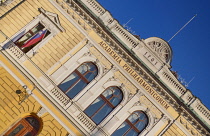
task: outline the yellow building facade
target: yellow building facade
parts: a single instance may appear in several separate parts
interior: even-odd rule
[[[130,135],[155,136],[210,136],[210,112],[201,101],[179,82],[174,72],[170,70],[171,64],[172,51],[169,44],[161,38],[155,37],[144,39],[131,34],[118,23],[107,10],[102,7],[97,1],[93,0],[2,0],[0,3],[0,135],[11,136],[33,136],[37,135],[56,136],[110,136]]]

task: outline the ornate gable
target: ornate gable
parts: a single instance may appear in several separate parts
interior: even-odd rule
[[[57,14],[47,11],[42,8],[39,8],[39,11],[46,17],[53,22],[56,27],[62,32],[65,31],[63,27],[61,25]]]
[[[147,45],[155,55],[161,59],[164,63],[170,64],[172,57],[172,52],[171,48],[167,42],[160,38],[156,37],[153,37],[145,39],[145,42]]]

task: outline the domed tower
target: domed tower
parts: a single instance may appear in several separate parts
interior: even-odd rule
[[[147,64],[148,67],[155,73],[159,71],[164,66],[168,67],[166,68],[171,68],[171,65],[170,65],[172,58],[172,50],[169,44],[164,40],[160,38],[156,37],[152,37],[148,38],[139,43],[134,49],[132,49],[137,56],[143,61],[143,63]]]

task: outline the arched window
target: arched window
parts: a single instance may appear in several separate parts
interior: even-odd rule
[[[118,87],[109,87],[101,94],[100,95],[84,112],[97,124],[99,124],[114,108],[121,102],[123,97],[122,92]]]
[[[113,136],[137,136],[145,129],[148,124],[148,118],[146,114],[144,112],[140,111],[136,111],[130,115],[124,122],[112,135]]]
[[[90,62],[86,62],[81,65],[65,79],[58,87],[68,96],[72,99],[73,98],[83,89],[96,77],[98,73],[98,71],[97,66]]]
[[[39,120],[36,118],[32,116],[28,116],[22,119],[11,128],[5,135],[8,136],[36,136],[39,130],[41,125],[40,124]]]

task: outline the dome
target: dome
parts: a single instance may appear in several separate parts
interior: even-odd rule
[[[170,45],[164,40],[160,38],[156,37],[151,37],[144,40],[144,41],[149,48],[150,48],[153,53],[165,63],[170,64],[172,59],[172,51]]]

